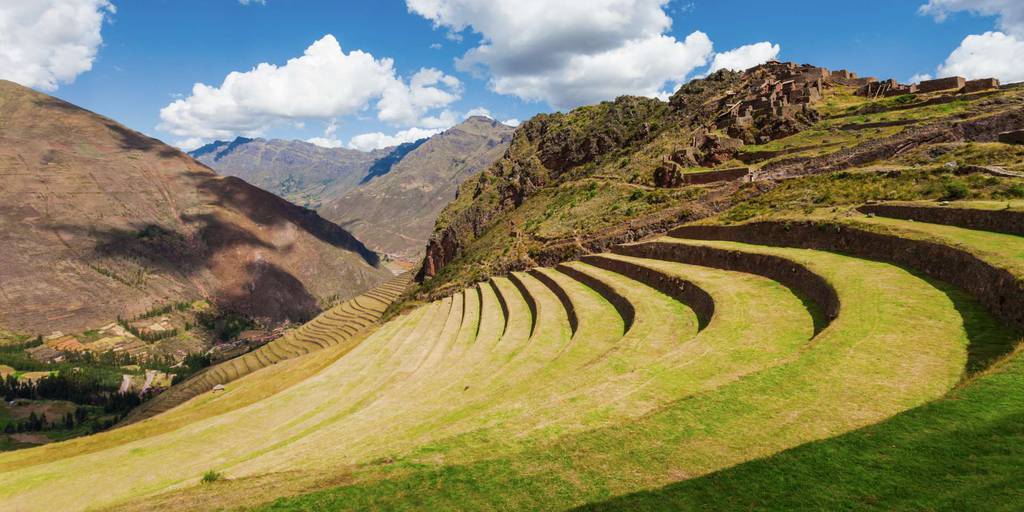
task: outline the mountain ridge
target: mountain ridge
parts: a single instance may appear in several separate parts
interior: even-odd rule
[[[513,129],[492,119],[480,116],[472,117],[461,123],[423,141],[405,155],[388,172],[325,203],[320,210],[324,216],[351,230],[359,237],[382,252],[402,258],[413,259],[422,253],[436,218],[448,202],[454,199],[459,185],[466,179],[476,174],[501,156],[510,141]]]
[[[375,250],[401,259],[414,260],[422,254],[435,218],[444,206],[454,198],[458,184],[499,158],[510,138],[513,128],[485,116],[471,116],[460,123],[436,135],[412,142],[368,152],[345,148],[324,148],[302,141],[235,138],[232,142],[216,141],[190,153],[220,173],[239,177],[266,190],[318,211],[326,218],[344,226]]]

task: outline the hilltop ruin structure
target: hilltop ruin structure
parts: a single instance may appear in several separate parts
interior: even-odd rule
[[[903,84],[893,79],[879,81],[876,77],[858,77],[856,73],[788,62],[770,61],[745,71],[750,78],[725,93],[715,105],[718,114],[711,125],[695,130],[689,145],[665,157],[653,176],[657,187],[675,187],[694,184],[695,180],[685,177],[685,168],[718,166],[731,160],[743,144],[762,144],[791,135],[811,126],[819,119],[818,113],[811,107],[822,99],[825,89],[837,86],[856,87],[854,94],[864,97],[875,98],[934,92],[971,93],[1000,88],[999,79],[989,78],[968,81],[962,77],[946,77],[923,81],[917,84]],[[729,169],[725,172],[704,173],[699,181],[710,179],[717,181],[741,179],[747,175],[744,169]]]

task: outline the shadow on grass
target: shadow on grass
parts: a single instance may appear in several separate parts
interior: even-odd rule
[[[801,302],[806,310],[811,316],[813,324],[813,336],[817,336],[830,324],[832,319],[828,316],[823,308],[815,301],[805,294],[794,288],[788,288]]]
[[[927,281],[933,286],[947,295],[961,315],[969,343],[967,348],[968,360],[965,369],[965,376],[969,376],[985,370],[1000,359],[1013,351],[1023,335],[993,316],[976,300],[965,292],[948,283],[917,274],[921,278]]]

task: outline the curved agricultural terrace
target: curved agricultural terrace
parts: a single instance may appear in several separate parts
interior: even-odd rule
[[[311,335],[307,344],[300,335],[204,374],[227,383],[222,393],[201,393],[178,406],[108,433],[0,456],[0,502],[8,509],[158,508],[195,509],[263,505],[273,509],[563,509],[581,506],[613,509],[792,507],[849,508],[870,495],[877,503],[926,508],[956,507],[956,494],[939,492],[968,467],[948,466],[928,442],[936,436],[958,434],[983,457],[961,425],[975,425],[986,440],[1024,433],[997,420],[1021,416],[1021,367],[1014,355],[1024,303],[1024,241],[1015,235],[850,212],[839,218],[817,217],[733,226],[689,226],[661,239],[623,246],[573,262],[499,277],[408,312],[359,335],[349,327],[351,318],[328,314],[297,331]],[[945,477],[914,482],[929,501],[911,500],[891,485],[886,475],[928,474],[937,466]],[[1020,469],[1011,464],[984,466],[1001,478],[1019,477]],[[200,485],[204,472],[219,471],[227,480]],[[875,468],[870,479],[856,463]],[[830,471],[828,478],[812,478],[817,470]]]

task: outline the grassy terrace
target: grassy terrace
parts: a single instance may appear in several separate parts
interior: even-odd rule
[[[199,509],[258,505],[272,510],[347,509],[562,509],[583,506],[608,509],[717,508],[973,508],[984,501],[996,508],[1021,497],[1022,413],[1021,363],[1008,349],[1020,338],[961,291],[888,263],[815,250],[665,237],[656,241],[667,251],[656,259],[607,254],[581,262],[500,277],[399,315],[364,335],[253,371],[232,382],[224,393],[205,393],[163,414],[105,434],[0,456],[0,504],[16,509],[97,507]],[[840,221],[956,245],[1003,266],[1020,265],[1024,243],[1015,236],[827,211]],[[822,322],[820,307],[800,291],[759,275],[720,269],[724,257],[763,262],[766,255],[785,265],[800,265],[833,287],[840,307],[831,322]],[[642,282],[684,283],[711,298],[714,312],[703,322],[689,305]],[[318,323],[317,339],[329,340],[369,304],[333,312]],[[700,249],[719,255],[699,265],[679,262]],[[200,476],[213,469],[226,478],[199,486]]]
[[[670,402],[651,414],[603,428],[534,443],[531,447],[511,456],[439,468],[412,461],[397,461],[391,479],[350,486],[276,503],[271,509],[391,507],[452,507],[469,502],[477,507],[556,509],[615,496],[632,487],[656,487],[665,481],[699,475],[730,465],[763,450],[767,455],[798,439],[828,437],[831,429],[844,431],[890,415],[882,410],[902,410],[942,395],[960,378],[966,340],[954,302],[944,293],[912,274],[888,265],[810,251],[757,248],[716,241],[720,247],[776,252],[815,262],[837,287],[843,299],[857,298],[866,293],[891,297],[879,305],[859,300],[844,307],[840,316],[810,344],[805,343],[810,331],[809,315],[804,311],[804,342],[791,359],[781,358],[776,365],[685,400]],[[737,340],[728,328],[744,320],[729,309],[730,301],[721,297],[719,312],[706,329],[679,348],[691,345],[701,337]],[[907,318],[928,315],[928,320],[912,321],[920,330],[904,342],[892,344],[907,325]],[[691,354],[674,372],[681,377],[694,359]],[[674,269],[696,279],[682,264]],[[655,266],[676,266],[662,262],[640,262]],[[884,312],[902,313],[886,321]],[[789,296],[798,312],[801,308],[795,297]],[[772,322],[754,323],[756,327],[770,326]]]

